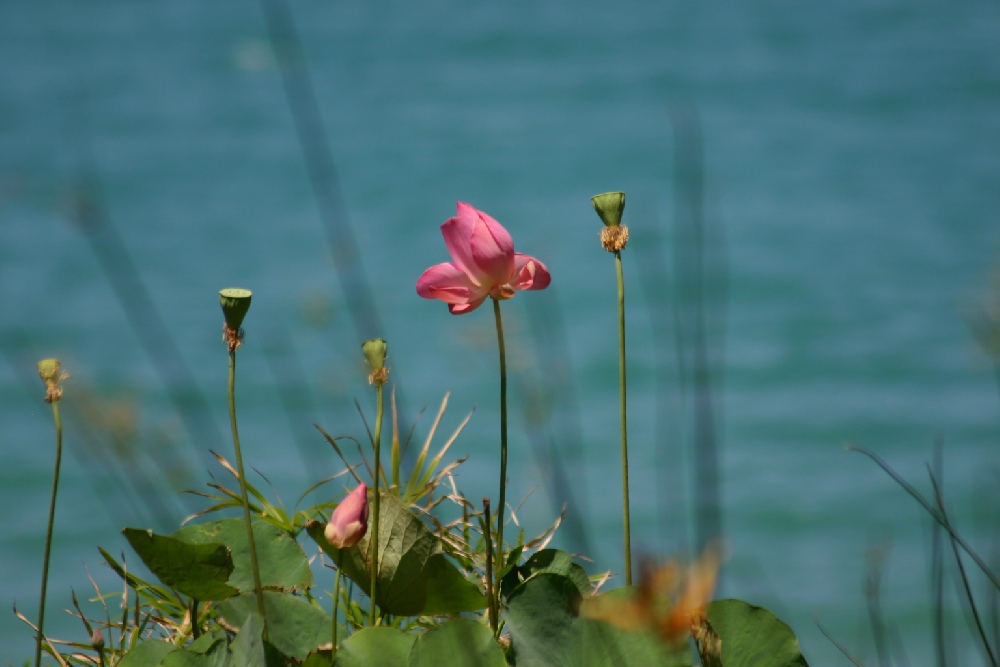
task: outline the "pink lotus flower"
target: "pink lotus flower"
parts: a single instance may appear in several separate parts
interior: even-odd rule
[[[362,483],[341,502],[334,511],[330,521],[324,529],[324,534],[328,542],[333,546],[339,549],[349,548],[357,543],[365,534],[367,530],[369,507],[368,509],[367,486]]]
[[[447,303],[451,314],[463,314],[476,309],[486,298],[509,299],[519,290],[539,290],[548,286],[551,279],[546,266],[533,257],[515,252],[512,238],[505,228],[487,214],[463,202],[458,202],[456,216],[449,219],[440,228],[453,261],[435,265],[427,269],[417,281],[416,290],[420,296],[430,299],[439,299]]]

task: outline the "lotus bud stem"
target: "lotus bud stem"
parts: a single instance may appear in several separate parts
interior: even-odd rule
[[[371,561],[372,565],[370,595],[370,624],[374,627],[376,619],[376,595],[379,566],[380,514],[380,482],[382,475],[380,456],[380,445],[384,406],[384,394],[383,387],[388,377],[388,370],[385,366],[387,355],[387,345],[384,339],[371,339],[362,344],[362,351],[371,369],[368,382],[376,387],[376,415],[373,445],[374,461],[373,478],[373,529],[369,542],[371,546]]]

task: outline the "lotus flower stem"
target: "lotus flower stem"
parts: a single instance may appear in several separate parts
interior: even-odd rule
[[[379,566],[379,532],[380,510],[380,478],[381,474],[380,461],[380,442],[383,417],[383,383],[376,383],[376,415],[374,439],[373,510],[373,528],[370,534],[370,539],[372,558],[370,610],[370,625],[374,627],[376,619],[376,589]]]
[[[499,505],[496,510],[497,522],[496,556],[493,564],[496,578],[494,590],[495,604],[499,601],[500,589],[499,582],[505,564],[503,535],[506,504],[507,433],[506,370],[505,351],[499,301],[514,297],[518,291],[546,289],[552,279],[545,265],[533,256],[515,252],[513,240],[507,230],[489,215],[463,202],[456,205],[456,215],[441,226],[441,232],[453,261],[430,266],[419,278],[416,285],[417,293],[424,298],[441,300],[448,304],[449,312],[456,315],[472,312],[489,298],[493,301],[499,351],[500,369],[501,451]]]
[[[39,613],[35,658],[36,667],[41,666],[41,656],[44,633],[45,609],[47,594],[47,586],[56,501],[59,481],[62,453],[62,429],[61,418],[58,404],[63,393],[58,381],[67,376],[60,373],[60,362],[54,359],[47,359],[38,364],[39,373],[47,387],[46,402],[51,403],[56,437],[56,449],[53,480],[47,526],[40,594]]]
[[[632,584],[632,567],[630,529],[630,503],[628,461],[627,428],[626,354],[625,331],[625,294],[622,264],[620,251],[614,251],[618,291],[617,297],[618,309],[619,357],[620,407],[623,510],[624,551],[625,565],[625,582],[628,587]]]
[[[493,298],[493,302],[499,353],[500,385],[500,476],[499,505],[496,513],[497,519],[496,559],[494,567],[497,579],[494,588],[494,594],[497,599],[493,601],[498,607],[498,599],[500,588],[500,578],[504,565],[504,525],[507,467],[507,379],[505,346],[499,299]]]
[[[188,607],[191,620],[191,628],[192,638],[196,640],[201,636],[201,628],[198,619],[199,601],[195,598],[191,598]]]
[[[235,401],[236,347],[231,345],[229,353],[229,379],[228,384],[229,412],[241,493],[241,497],[249,547],[256,599],[259,613],[263,623],[263,636],[266,640],[268,635],[263,593],[260,576],[256,547],[253,535],[248,495],[237,425]]]
[[[495,589],[493,578],[492,558],[493,558],[491,527],[491,522],[490,503],[489,499],[484,497],[482,501],[484,514],[484,520],[483,524],[487,555],[486,562],[486,583],[487,589],[488,611],[490,626],[494,636],[498,636],[498,624],[497,613],[498,609],[496,604]]]

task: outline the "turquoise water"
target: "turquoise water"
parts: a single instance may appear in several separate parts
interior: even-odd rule
[[[606,190],[626,190],[632,242],[624,256],[629,298],[633,517],[636,549],[653,555],[691,545],[693,398],[675,344],[688,338],[692,286],[674,275],[694,256],[678,232],[674,112],[695,113],[703,128],[709,319],[721,464],[723,523],[730,553],[722,591],[771,608],[797,630],[811,664],[848,664],[815,627],[814,617],[863,659],[874,661],[863,590],[870,547],[889,546],[881,602],[915,664],[930,664],[929,524],[914,503],[869,461],[842,448],[848,441],[871,447],[923,489],[934,440],[944,442],[947,496],[965,533],[986,554],[993,546],[1000,404],[991,364],[975,345],[962,314],[988,294],[1000,229],[1000,8],[994,3],[625,3],[614,9],[597,2],[385,5],[292,3],[340,188],[382,324],[371,332],[354,328],[349,310],[358,289],[338,280],[260,5],[180,2],[162,4],[49,2],[0,4],[0,328],[5,359],[0,365],[0,487],[7,514],[0,546],[5,600],[34,616],[51,470],[52,426],[31,366],[42,356],[59,356],[69,371],[67,410],[75,392],[133,407],[141,454],[116,449],[131,478],[87,447],[110,438],[70,415],[47,624],[53,636],[82,639],[82,627],[59,611],[70,606],[69,587],[89,592],[85,564],[103,588],[115,588],[95,549],[123,550],[122,526],[167,523],[201,505],[163,494],[160,508],[146,500],[166,469],[180,486],[200,486],[214,472],[207,448],[227,454],[224,350],[219,340],[218,288],[244,285],[255,293],[240,361],[241,434],[249,461],[266,474],[289,505],[307,485],[338,470],[330,449],[310,432],[314,420],[333,433],[363,434],[352,400],[371,405],[357,348],[362,336],[386,337],[407,415],[452,393],[442,428],[449,434],[474,406],[474,416],[451,452],[470,456],[457,481],[471,497],[495,493],[496,361],[489,310],[456,318],[413,292],[421,270],[447,258],[437,227],[465,200],[507,224],[520,250],[543,259],[553,274],[553,287],[503,304],[514,369],[510,498],[519,499],[541,484],[517,514],[529,532],[539,532],[555,514],[540,453],[547,433],[526,421],[522,407],[536,386],[554,403],[550,437],[560,446],[596,560],[591,570],[621,570],[613,265],[596,241],[599,225],[588,198]],[[173,343],[205,398],[210,420],[194,443],[128,313],[161,359]],[[73,222],[73,193],[83,168],[88,195],[102,203],[106,226],[88,233]],[[10,614],[1,614],[3,657],[15,662],[32,653],[31,631]],[[971,661],[959,604],[950,590],[957,660]],[[148,320],[130,265],[163,321]],[[555,336],[547,355],[537,353],[537,335]],[[179,401],[198,413],[189,390]]]

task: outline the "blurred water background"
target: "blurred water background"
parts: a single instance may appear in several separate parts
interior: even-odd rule
[[[558,546],[591,554],[590,571],[621,570],[614,268],[600,245],[590,195],[624,189],[632,241],[624,256],[628,298],[634,546],[643,554],[689,553],[719,524],[730,550],[720,593],[767,606],[792,625],[813,665],[849,664],[816,628],[815,619],[868,662],[875,656],[864,589],[873,553],[882,553],[881,609],[913,664],[931,664],[930,522],[914,502],[866,458],[843,450],[848,441],[872,448],[924,490],[934,442],[942,442],[946,497],[962,530],[986,558],[997,555],[997,450],[1000,414],[994,366],[972,337],[967,317],[989,297],[1000,229],[1000,9],[996,2],[671,2],[337,3],[235,2],[0,2],[0,500],[5,508],[0,544],[4,606],[35,615],[53,453],[51,416],[33,362],[57,355],[68,369],[66,455],[58,507],[47,628],[55,637],[84,640],[82,626],[66,614],[72,586],[82,598],[91,593],[86,569],[108,590],[117,589],[95,547],[121,552],[125,524],[168,530],[202,504],[168,490],[201,486],[220,470],[207,451],[232,452],[226,420],[226,358],[216,291],[232,285],[254,289],[237,386],[244,454],[290,505],[308,485],[340,469],[312,422],[335,434],[364,434],[353,400],[373,411],[358,344],[367,337],[386,337],[407,429],[419,408],[452,393],[438,442],[476,408],[451,453],[468,457],[457,482],[471,498],[496,494],[497,366],[492,316],[488,308],[458,318],[413,292],[422,269],[448,258],[437,228],[463,199],[505,223],[519,248],[549,264],[553,287],[504,303],[513,378],[509,500],[534,492],[517,514],[528,533],[540,532],[570,500]],[[978,662],[951,573],[945,602],[953,654],[963,665]],[[2,658],[17,663],[32,653],[32,632],[6,611],[0,615]],[[695,443],[714,442],[717,474]],[[414,432],[422,443],[429,417]]]

